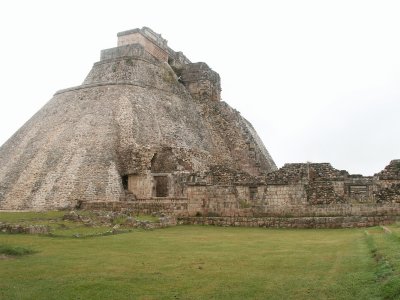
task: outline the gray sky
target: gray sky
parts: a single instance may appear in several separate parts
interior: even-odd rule
[[[400,37],[400,1],[369,0],[323,1],[248,0],[244,1],[190,1],[166,0],[154,1],[91,0],[25,1],[12,0],[0,2],[1,65],[0,72],[1,87],[0,96],[0,145],[4,142],[53,96],[57,90],[81,84],[94,62],[99,60],[100,50],[116,46],[117,32],[144,26],[150,27],[169,41],[169,46],[177,51],[183,51],[193,62],[204,61],[222,76],[222,99],[238,110],[252,123],[279,167],[288,162],[330,162],[334,167],[365,175],[371,175],[383,169],[391,159],[400,158]]]

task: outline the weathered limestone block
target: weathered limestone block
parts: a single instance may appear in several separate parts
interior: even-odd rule
[[[29,225],[15,224],[1,223],[0,221],[0,232],[7,233],[16,234],[20,233],[31,234],[48,234],[50,231],[50,227],[45,225]]]

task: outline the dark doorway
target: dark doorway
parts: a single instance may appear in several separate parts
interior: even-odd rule
[[[257,197],[258,192],[258,188],[256,187],[249,187],[250,196],[250,200],[255,200]]]
[[[123,177],[122,175],[122,184],[124,189],[127,190],[128,190],[128,175],[124,175]]]
[[[156,197],[167,197],[168,195],[168,177],[166,176],[154,176],[155,186]]]

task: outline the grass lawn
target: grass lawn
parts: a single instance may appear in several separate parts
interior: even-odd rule
[[[14,258],[0,259],[0,299],[384,299],[396,299],[398,290],[396,286],[390,290],[398,281],[400,266],[400,240],[396,234],[397,226],[392,226],[394,234],[386,234],[379,228],[368,229],[369,235],[365,235],[365,229],[319,230],[286,230],[250,228],[231,228],[204,226],[179,226],[151,231],[136,229],[126,234],[81,238],[62,236],[53,237],[45,236],[0,234],[0,243],[30,249],[37,253]],[[390,270],[381,274],[387,264]]]
[[[44,221],[53,220],[58,218],[61,219],[66,212],[64,211],[59,211],[37,212],[12,212],[14,213],[6,212],[1,212],[0,210],[0,222],[9,223],[20,223],[27,222],[32,223],[36,221]]]

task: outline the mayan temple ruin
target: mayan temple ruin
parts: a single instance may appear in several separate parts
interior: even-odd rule
[[[394,160],[382,171],[370,177],[352,175],[345,171],[335,169],[328,163],[300,163],[286,164],[278,170],[273,160],[251,124],[225,102],[221,101],[221,87],[219,75],[203,62],[192,63],[182,52],[176,52],[168,46],[167,40],[147,27],[118,33],[117,47],[101,51],[100,61],[95,63],[81,86],[61,90],[0,148],[0,210],[39,210],[70,209],[131,210],[143,213],[161,213],[176,216],[181,223],[245,226],[328,228],[366,226],[390,223],[400,219],[400,160]]]

